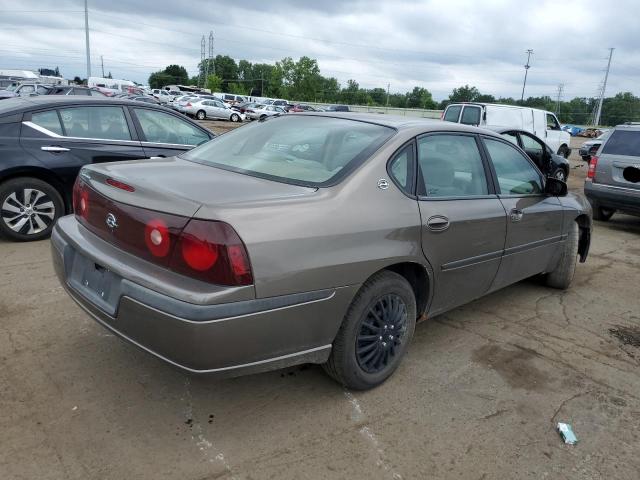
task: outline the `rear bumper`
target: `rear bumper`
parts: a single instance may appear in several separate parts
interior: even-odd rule
[[[328,358],[333,340],[357,286],[344,287],[275,297],[206,305],[189,303],[160,293],[111,271],[108,256],[96,258],[95,250],[84,251],[77,235],[92,236],[90,232],[83,230],[72,217],[65,217],[55,226],[51,239],[51,245],[54,268],[62,285],[75,302],[99,323],[120,337],[174,366],[190,372],[234,376],[270,370],[301,363],[324,363]],[[107,290],[106,300],[100,299],[96,292],[84,287],[78,272],[83,262],[104,267],[109,276],[117,277],[117,289]],[[92,243],[103,242],[94,236]]]
[[[640,215],[640,190],[626,188],[600,184],[587,180],[584,186],[585,195],[594,207],[604,207],[618,210],[635,215]]]

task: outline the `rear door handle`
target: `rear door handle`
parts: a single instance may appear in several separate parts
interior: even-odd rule
[[[57,146],[42,146],[40,150],[52,153],[59,153],[68,152],[71,150],[68,148]]]
[[[443,231],[447,229],[450,225],[449,219],[445,216],[441,215],[434,215],[429,218],[426,223],[427,227],[431,230],[436,231]]]
[[[524,213],[522,210],[515,208],[510,211],[510,218],[512,222],[518,222],[522,220]]]

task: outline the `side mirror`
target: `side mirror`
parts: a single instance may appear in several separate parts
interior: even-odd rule
[[[546,194],[550,196],[562,197],[567,195],[568,191],[568,188],[566,183],[553,177],[547,177],[546,180],[544,189]]]

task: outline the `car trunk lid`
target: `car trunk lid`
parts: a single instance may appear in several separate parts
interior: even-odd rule
[[[594,182],[630,189],[640,190],[640,129],[636,126],[630,126],[616,127],[616,129],[603,145],[597,162]]]

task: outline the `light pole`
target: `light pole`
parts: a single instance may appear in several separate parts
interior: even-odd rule
[[[521,97],[521,102],[523,101],[527,78],[528,70],[530,67],[530,58],[533,51],[532,49],[528,49],[527,52],[528,56],[526,65],[524,66],[525,70],[525,74],[524,79],[522,92]]]
[[[91,75],[90,49],[89,34],[88,11],[88,0],[84,0],[85,16],[85,25],[86,47],[86,57],[87,79],[87,83]]]

